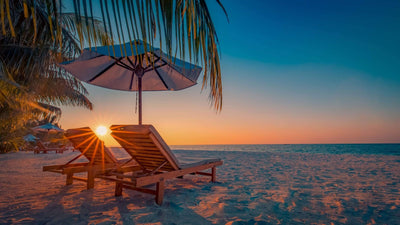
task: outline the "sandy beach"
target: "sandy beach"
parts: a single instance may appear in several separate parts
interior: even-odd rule
[[[183,179],[175,179],[167,182],[163,206],[157,206],[153,196],[132,191],[125,190],[122,197],[114,197],[114,183],[97,179],[94,190],[86,190],[84,182],[76,182],[72,185],[65,187],[65,177],[59,174],[42,172],[42,166],[66,162],[78,153],[69,151],[63,154],[39,154],[35,155],[31,152],[22,152],[0,155],[0,224],[400,224],[400,157],[380,155],[356,155],[344,154],[340,155],[297,153],[187,151],[186,151],[173,151],[180,157],[201,157],[220,158],[224,160],[224,165],[218,168],[217,173],[218,183],[210,183],[206,177],[188,175]]]

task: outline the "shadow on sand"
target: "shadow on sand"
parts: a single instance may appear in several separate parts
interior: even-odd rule
[[[94,189],[86,190],[83,185],[79,183],[68,186],[62,186],[59,191],[51,194],[45,194],[39,198],[46,204],[43,208],[31,211],[25,219],[21,220],[22,224],[122,224],[154,223],[169,224],[174,224],[177,218],[179,218],[180,223],[193,224],[211,224],[213,223],[190,209],[190,205],[198,203],[196,192],[201,191],[199,186],[196,191],[183,186],[194,187],[198,185],[208,185],[203,181],[197,181],[197,183],[188,179],[179,179],[166,187],[164,203],[160,206],[155,203],[154,196],[129,190],[124,191],[123,195],[119,197],[114,197],[114,185],[110,182],[98,181]],[[51,189],[55,190],[57,187],[52,186]],[[9,221],[11,225],[14,222]]]

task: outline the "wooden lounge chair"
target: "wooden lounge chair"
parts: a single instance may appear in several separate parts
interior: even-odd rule
[[[119,173],[114,179],[108,179],[116,182],[115,193],[116,197],[122,195],[123,188],[131,189],[151,194],[156,195],[156,203],[161,204],[163,200],[164,186],[164,180],[181,177],[187,174],[196,174],[210,176],[212,182],[216,182],[216,167],[224,163],[219,159],[204,160],[193,164],[184,165],[179,162],[169,148],[157,131],[152,125],[113,125],[111,128],[112,132],[111,134],[127,152],[140,166],[140,171],[136,171],[131,175]],[[143,187],[152,184],[156,184],[156,190],[148,189]],[[212,172],[201,172],[210,168]]]
[[[55,153],[62,153],[67,150],[66,147],[67,146],[63,146],[58,148],[51,147],[51,148],[45,146],[42,142],[38,141],[36,141],[36,147],[34,149],[34,154],[39,154],[40,152],[45,153],[52,151],[55,151]]]
[[[64,134],[72,143],[75,149],[79,150],[82,153],[65,164],[59,165],[44,166],[43,171],[55,172],[67,175],[66,180],[66,185],[72,184],[73,180],[77,180],[87,182],[87,189],[90,189],[94,187],[94,179],[99,175],[103,175],[113,171],[117,171],[121,172],[130,171],[138,169],[137,164],[131,159],[118,161],[109,149],[104,146],[104,142],[97,137],[89,127],[83,127],[85,128],[70,129]],[[88,160],[88,162],[76,163],[71,163],[83,156]],[[73,176],[76,173],[81,173],[83,172],[87,173],[87,178]]]

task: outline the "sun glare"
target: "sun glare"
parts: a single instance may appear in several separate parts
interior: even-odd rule
[[[107,134],[108,129],[104,126],[100,125],[102,126],[98,126],[96,130],[96,133],[101,136],[103,136]]]

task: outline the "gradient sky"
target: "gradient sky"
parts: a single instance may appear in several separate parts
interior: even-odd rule
[[[400,1],[363,1],[359,0],[345,1],[294,1],[251,1],[229,0],[222,1],[229,15],[229,23],[216,2],[209,0],[209,5],[218,33],[221,51],[221,63],[223,79],[224,100],[222,112],[216,113],[208,104],[208,90],[201,91],[201,79],[197,86],[179,92],[144,92],[143,119],[145,124],[154,124],[168,144],[267,144],[302,143],[400,143]],[[125,124],[136,124],[135,103],[136,93],[115,91],[89,85],[85,85],[90,93],[89,97],[94,104],[94,111],[73,107],[62,107],[63,113],[60,123],[64,129],[87,126],[95,129],[98,125]],[[111,145],[116,143],[106,139],[106,144]]]

